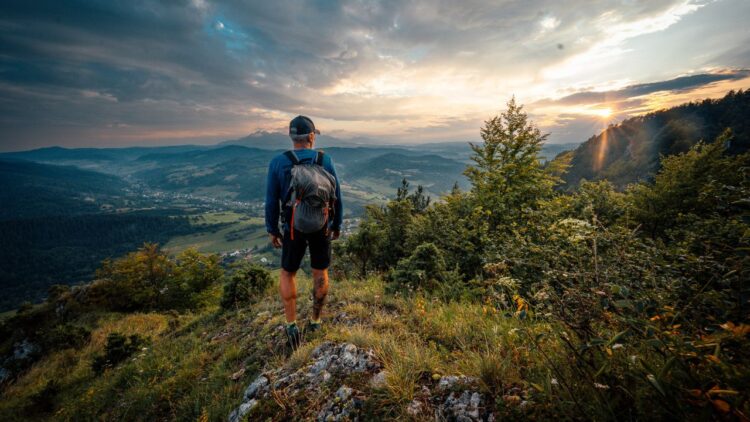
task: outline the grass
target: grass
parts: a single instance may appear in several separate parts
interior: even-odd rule
[[[544,363],[534,358],[525,340],[513,332],[522,329],[541,330],[545,327],[485,312],[481,305],[468,303],[446,303],[431,301],[420,296],[406,297],[387,294],[382,280],[375,278],[367,280],[332,280],[328,306],[324,315],[325,332],[290,356],[284,352],[284,337],[279,328],[283,322],[282,309],[275,288],[270,289],[252,306],[223,314],[215,304],[195,314],[105,314],[88,317],[93,329],[90,343],[79,350],[65,350],[46,357],[6,390],[0,408],[1,420],[25,420],[31,415],[40,420],[225,420],[229,412],[239,404],[245,386],[263,370],[286,364],[298,369],[306,364],[314,347],[322,341],[351,342],[362,347],[372,348],[386,371],[386,386],[369,391],[367,407],[383,418],[409,418],[404,409],[425,384],[434,383],[433,375],[468,375],[481,380],[484,391],[499,394],[510,385],[524,383],[524,374],[547,374]],[[96,376],[90,368],[93,357],[102,352],[107,334],[114,331],[146,337],[150,342],[146,349],[101,376]],[[59,382],[62,391],[55,397],[56,408],[52,414],[33,414],[34,397],[52,378]],[[298,320],[304,321],[311,313],[310,278],[302,274],[299,278]],[[220,296],[220,286],[216,286],[212,294],[217,304]],[[269,416],[273,416],[274,406],[268,406]]]

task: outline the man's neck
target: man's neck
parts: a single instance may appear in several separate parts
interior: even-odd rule
[[[294,150],[300,150],[309,149],[313,149],[314,146],[310,144],[306,145],[294,145]]]

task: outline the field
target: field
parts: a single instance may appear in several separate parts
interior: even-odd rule
[[[203,228],[210,226],[217,226],[213,230],[205,230],[200,233],[178,236],[170,240],[163,248],[172,253],[177,253],[192,247],[203,253],[216,253],[256,247],[260,248],[266,245],[267,237],[263,219],[259,217],[252,217],[236,212],[214,212],[194,215],[190,217],[190,224],[196,227]]]

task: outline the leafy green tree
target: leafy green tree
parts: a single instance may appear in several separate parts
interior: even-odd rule
[[[746,202],[750,188],[748,169],[750,165],[750,154],[729,155],[725,153],[726,146],[730,144],[732,138],[731,131],[727,130],[711,144],[698,143],[686,153],[663,158],[661,170],[656,176],[653,184],[639,184],[630,189],[631,198],[633,203],[633,217],[651,236],[661,236],[668,229],[682,225],[694,218],[703,218],[712,216],[725,218],[739,213]]]
[[[366,276],[369,269],[372,269],[377,261],[377,257],[382,254],[382,251],[386,242],[386,231],[376,223],[374,219],[365,217],[358,228],[357,232],[347,238],[344,248],[347,258],[353,261],[362,277]],[[370,210],[368,209],[368,215]]]
[[[110,260],[104,261],[101,268],[97,272],[97,281],[92,286],[94,300],[109,309],[124,311],[130,311],[140,309],[155,309],[159,303],[159,297],[163,289],[168,288],[168,280],[172,277],[174,270],[174,263],[162,252],[157,244],[145,243],[138,251],[129,253],[124,257],[114,261]]]
[[[182,252],[177,258],[173,276],[165,295],[161,307],[171,307],[177,309],[198,306],[201,301],[201,292],[205,291],[208,287],[219,281],[224,275],[219,256],[215,254],[204,255],[199,253],[195,249],[191,248]]]
[[[552,196],[553,188],[558,179],[551,170],[541,166],[539,154],[542,145],[548,135],[542,135],[538,128],[529,121],[527,116],[513,98],[507,104],[507,110],[485,122],[485,126],[481,130],[482,144],[471,146],[474,154],[470,157],[475,164],[468,166],[464,173],[472,183],[471,192],[476,205],[489,212],[490,229],[493,231],[506,230],[514,223],[522,223],[526,214],[537,207],[540,200]]]
[[[422,213],[429,207],[431,199],[425,193],[422,185],[418,185],[416,189],[413,193],[409,194],[409,182],[403,177],[401,186],[397,190],[396,201],[407,200],[412,203],[413,211],[416,213]]]
[[[488,241],[487,233],[488,231],[486,214],[479,209],[472,206],[470,194],[460,192],[456,186],[451,194],[444,196],[440,202],[431,205],[425,212],[414,218],[413,222],[409,229],[408,241],[407,246],[410,251],[424,243],[434,244],[444,255],[448,268],[458,268],[466,280],[475,276],[482,270],[485,248]]]

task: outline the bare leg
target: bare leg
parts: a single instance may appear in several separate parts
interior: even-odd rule
[[[279,291],[283,302],[286,319],[288,323],[292,322],[296,320],[296,303],[297,293],[295,276],[297,272],[289,272],[283,269],[281,269],[280,276]]]
[[[312,319],[316,321],[320,319],[321,312],[325,303],[325,301],[329,286],[328,281],[328,273],[327,269],[320,270],[312,269],[314,286],[313,297],[313,312]]]

